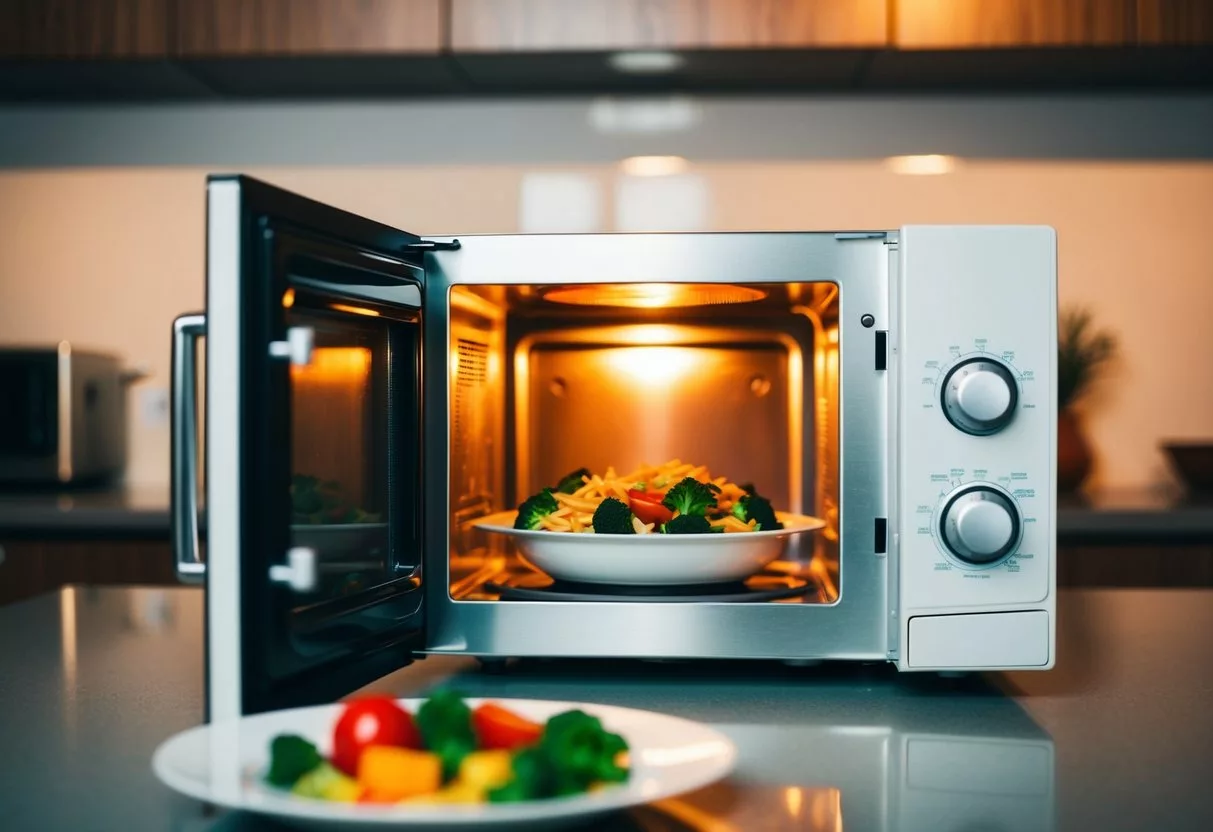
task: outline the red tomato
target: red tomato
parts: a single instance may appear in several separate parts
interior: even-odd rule
[[[377,695],[360,698],[350,702],[335,725],[333,739],[332,764],[341,771],[353,777],[357,776],[359,758],[366,747],[373,745],[388,745],[421,750],[423,746],[421,735],[411,715],[397,704],[391,697]]]
[[[474,710],[472,716],[473,727],[481,748],[485,750],[512,750],[519,747],[533,744],[539,740],[543,732],[543,726],[496,704],[484,703]]]
[[[659,525],[672,519],[673,513],[662,504],[662,496],[658,493],[641,491],[634,489],[629,489],[628,494],[631,510],[641,522],[646,524],[653,523]]]

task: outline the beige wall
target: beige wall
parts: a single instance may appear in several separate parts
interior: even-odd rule
[[[1125,358],[1087,416],[1098,459],[1095,483],[1114,486],[1148,485],[1169,477],[1157,444],[1163,438],[1213,437],[1213,329],[1206,321],[1213,304],[1213,257],[1206,242],[1208,218],[1213,216],[1213,163],[970,163],[943,177],[896,176],[878,162],[712,163],[691,168],[693,198],[706,200],[704,227],[720,230],[882,228],[920,222],[1048,223],[1059,230],[1061,300],[1089,303],[1103,323],[1119,331]],[[177,314],[202,307],[205,169],[183,168],[76,169],[0,172],[0,343],[67,340],[117,351],[131,364],[146,363],[153,373],[145,388],[167,386],[170,321]],[[317,198],[424,234],[519,231],[519,198],[524,177],[538,168],[502,165],[449,168],[246,168],[246,172]],[[132,396],[130,482],[162,485],[168,478],[168,427],[142,425],[136,396]],[[634,218],[617,218],[616,169],[610,165],[550,169],[583,175],[600,195],[603,230],[634,224]]]

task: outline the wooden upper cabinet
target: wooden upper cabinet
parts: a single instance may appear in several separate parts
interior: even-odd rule
[[[1139,43],[1151,45],[1180,44],[1213,44],[1213,0],[1137,0],[1137,29]]]
[[[643,49],[769,49],[823,47],[884,47],[887,43],[887,0],[451,0],[451,49],[455,52],[587,51]]]
[[[0,58],[163,58],[168,52],[168,0],[0,0]]]
[[[894,47],[906,49],[961,49],[1015,47],[1059,47],[1123,45],[1135,42],[1135,21],[1137,0],[893,0],[895,20]],[[1161,5],[1169,5],[1170,0],[1156,0]]]
[[[445,0],[176,0],[175,53],[190,57],[356,54],[438,53],[442,47],[442,6]]]

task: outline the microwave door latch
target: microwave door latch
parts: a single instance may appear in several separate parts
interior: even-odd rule
[[[293,547],[287,551],[287,564],[271,565],[269,572],[270,581],[285,584],[298,593],[305,593],[310,592],[316,587],[317,578],[316,551],[309,547]]]
[[[288,358],[293,366],[305,366],[310,364],[314,347],[315,335],[314,329],[310,327],[289,327],[287,331],[287,341],[272,341],[269,345],[269,354],[273,357]]]

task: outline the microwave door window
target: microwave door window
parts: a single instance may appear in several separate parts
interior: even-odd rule
[[[387,332],[346,322],[328,321],[314,316],[296,315],[296,326],[309,326],[316,335],[310,363],[290,367],[291,493],[291,545],[312,548],[317,554],[317,582],[313,593],[300,599],[306,604],[340,600],[397,578],[397,568],[389,545],[388,488],[389,477],[386,374],[388,361]]]
[[[374,451],[377,443],[372,368],[376,358],[372,344],[321,343],[316,346],[310,364],[291,367],[292,422],[291,476],[292,544],[311,546],[319,555],[319,582],[322,592],[342,593],[356,585],[361,572],[381,577],[389,566],[381,477],[376,477]]]
[[[275,675],[284,677],[314,667],[319,659],[347,654],[355,645],[385,639],[418,614],[420,562],[409,505],[415,494],[408,437],[414,434],[404,416],[417,408],[416,386],[406,369],[415,353],[416,324],[369,318],[334,309],[331,303],[311,302],[301,293],[287,312],[286,325],[311,329],[313,344],[309,361],[289,367],[289,434],[290,546],[310,548],[315,554],[315,583],[310,591],[278,594],[284,606],[277,613],[287,626],[275,629],[283,643],[274,653]]]

